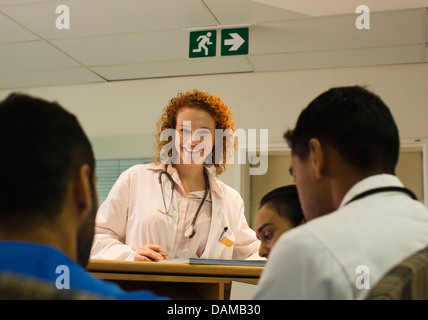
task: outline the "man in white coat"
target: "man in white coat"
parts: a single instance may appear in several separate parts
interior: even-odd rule
[[[408,256],[428,246],[428,210],[423,204],[416,200],[414,194],[403,186],[399,179],[394,175],[399,152],[399,136],[397,127],[389,109],[379,97],[365,89],[357,86],[334,88],[317,97],[299,116],[295,129],[287,131],[284,136],[293,151],[290,172],[295,179],[307,223],[282,235],[273,248],[255,294],[254,299],[363,299],[385,273]]]

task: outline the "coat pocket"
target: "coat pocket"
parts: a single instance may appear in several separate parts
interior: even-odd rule
[[[235,235],[230,229],[224,230],[224,228],[218,239],[216,246],[216,259],[232,259],[235,242]]]

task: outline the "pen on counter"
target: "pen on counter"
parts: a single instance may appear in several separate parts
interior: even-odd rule
[[[155,251],[164,257],[164,259],[168,259],[168,257],[167,253],[159,251]]]
[[[154,251],[157,253],[162,255],[163,256],[167,257],[167,253],[162,252],[158,251]],[[153,259],[155,258],[147,257],[149,259],[153,262],[156,262],[160,260]]]

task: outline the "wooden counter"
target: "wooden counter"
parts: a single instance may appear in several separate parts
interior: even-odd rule
[[[198,265],[179,263],[143,262],[103,260],[90,260],[87,269],[96,277],[102,279],[116,282],[123,288],[127,290],[150,290],[158,295],[165,296],[175,299],[195,300],[195,299],[218,300],[228,300],[230,297],[231,281],[237,281],[256,284],[264,268],[262,267],[211,265]]]

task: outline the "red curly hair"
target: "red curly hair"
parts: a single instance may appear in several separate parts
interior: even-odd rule
[[[177,116],[179,110],[184,107],[197,108],[207,111],[213,118],[216,124],[216,129],[221,129],[223,130],[230,129],[233,133],[235,129],[232,109],[225,104],[218,96],[195,89],[192,91],[184,93],[180,92],[178,95],[170,100],[168,105],[164,107],[161,115],[156,125],[156,129],[155,133],[156,141],[154,145],[156,162],[161,163],[161,150],[170,141],[161,141],[161,135],[164,130],[169,129],[175,129]],[[205,166],[210,167],[214,165],[216,175],[219,176],[225,171],[226,167],[225,160],[220,164],[216,164],[214,160],[216,159],[215,153],[215,149],[213,146],[212,153],[212,164],[205,164]],[[227,143],[223,143],[223,155],[222,159],[226,159],[226,151]],[[233,144],[234,151],[237,147],[235,141]]]

